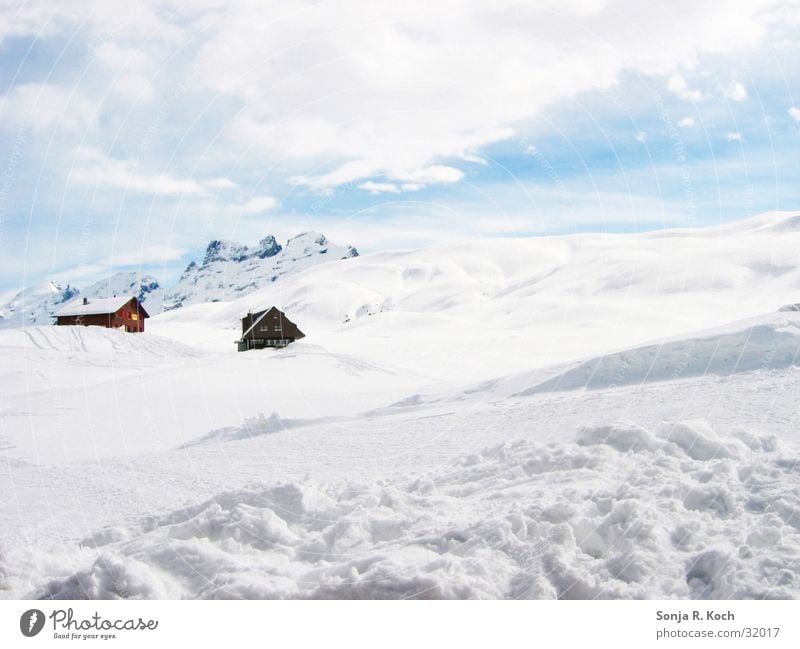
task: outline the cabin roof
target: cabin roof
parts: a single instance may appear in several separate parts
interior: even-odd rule
[[[251,317],[257,319],[274,311],[280,314],[285,318],[285,313],[276,307],[274,306],[269,307],[269,308],[254,312],[248,312],[248,314],[242,318],[243,320]]]
[[[70,316],[111,314],[115,313],[133,299],[136,299],[132,294],[110,298],[88,299],[86,304],[82,303],[84,298],[78,297],[67,304],[54,314],[56,316]],[[142,307],[138,306],[140,311],[144,317],[149,317]]]
[[[298,339],[306,336],[281,310],[274,306],[254,313],[251,312],[242,318],[242,340],[248,337],[253,338],[284,339],[282,338]],[[259,324],[266,319],[269,314],[278,314],[280,318],[279,324],[276,328],[273,324],[272,331],[267,331],[271,328],[265,323],[265,328],[260,330],[257,335],[254,331]]]

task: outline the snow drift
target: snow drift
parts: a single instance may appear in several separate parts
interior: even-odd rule
[[[546,445],[523,441],[500,445],[417,477],[369,482],[318,483],[299,481],[222,493],[207,502],[148,519],[134,528],[101,530],[84,540],[84,554],[89,547],[95,559],[69,576],[51,580],[34,592],[37,597],[70,598],[787,598],[800,596],[800,477],[796,470],[800,459],[771,436],[741,431],[720,435],[703,421],[671,423],[650,431],[633,425],[596,426],[582,430],[574,441]]]
[[[595,389],[707,375],[729,376],[736,373],[778,369],[800,364],[800,316],[789,313],[763,316],[702,332],[695,335],[605,355],[584,361],[518,394],[527,395],[544,391],[571,390],[579,388]]]

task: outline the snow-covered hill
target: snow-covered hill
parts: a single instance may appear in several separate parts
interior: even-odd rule
[[[78,294],[79,290],[71,286],[48,281],[42,284],[32,286],[22,290],[0,307],[0,328],[17,327],[52,323],[52,315],[63,304],[69,301]]]
[[[346,262],[317,266],[234,300],[191,307],[150,320],[147,327],[160,334],[224,349],[235,339],[242,314],[274,305],[285,310],[313,342],[347,354],[355,350],[376,362],[397,364],[437,380],[472,381],[583,358],[766,313],[800,300],[800,227],[795,214],[769,214],[718,228],[671,230],[643,234],[585,235],[484,240],[405,251],[371,253]]]
[[[208,246],[202,264],[191,263],[181,276],[176,286],[169,289],[164,297],[164,309],[169,310],[199,303],[233,300],[270,284],[283,277],[324,262],[357,257],[358,251],[350,246],[340,246],[329,242],[324,235],[314,232],[307,232],[291,238],[283,248],[272,235],[261,240],[255,249],[234,242],[214,240]]]
[[[163,289],[155,277],[145,274],[143,275],[135,271],[122,271],[113,274],[107,279],[98,281],[79,292],[83,297],[99,299],[124,295],[135,295],[141,303],[145,305],[147,310],[156,313],[160,313],[163,296]]]
[[[721,381],[740,374],[766,372],[800,366],[800,313],[780,311],[657,341],[641,346],[615,351],[575,362],[556,365],[479,382],[447,394],[439,392],[415,395],[414,404],[420,407],[452,400],[496,399],[580,390],[601,390],[678,381],[696,377],[719,377]]]
[[[778,309],[800,302],[800,218],[794,214],[769,214],[725,227],[628,235],[592,235],[470,242],[418,250],[377,253],[305,269],[234,300],[189,305],[154,316],[141,336],[95,328],[36,327],[0,332],[0,456],[8,470],[0,474],[0,577],[0,596],[44,597],[800,597],[800,538],[796,396],[800,391],[800,311]],[[307,335],[284,350],[234,351],[240,318],[248,309],[282,307]],[[248,264],[253,252],[220,245],[206,264]]]
[[[523,391],[523,395],[544,391],[570,390],[580,388],[594,389],[649,382],[674,380],[687,377],[708,375],[729,376],[736,373],[783,368],[800,364],[800,317],[771,314],[765,317],[754,318],[699,333],[690,337],[683,337],[589,359]]]
[[[146,333],[138,336],[100,327],[53,327],[46,326],[0,330],[0,455],[45,464],[137,454],[179,447],[215,429],[235,425],[266,410],[279,410],[284,416],[322,419],[350,415],[400,399],[421,381],[419,376],[375,363],[358,355],[332,352],[316,344],[295,344],[280,354],[237,354],[233,345],[221,352],[199,349],[176,340]]]

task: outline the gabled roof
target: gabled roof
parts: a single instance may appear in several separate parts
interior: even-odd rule
[[[265,310],[254,313],[249,313],[242,318],[242,329],[243,327],[242,341],[270,314],[277,314],[280,319],[277,327],[273,327],[273,331],[264,336],[263,334],[255,337],[278,338],[290,338],[297,339],[304,338],[305,334],[280,310],[273,306]]]
[[[117,297],[97,299],[88,299],[86,304],[82,303],[84,298],[80,297],[68,303],[53,315],[58,316],[71,316],[112,314],[116,312],[136,296],[130,295],[125,295]],[[144,309],[140,306],[140,311],[144,317],[148,317]]]

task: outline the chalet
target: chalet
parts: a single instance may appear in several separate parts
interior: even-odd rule
[[[55,313],[56,324],[61,326],[66,325],[97,326],[117,329],[129,332],[144,332],[145,326],[144,320],[150,317],[135,296],[125,296],[101,299],[79,298],[67,304]]]
[[[266,310],[255,313],[248,313],[242,320],[242,334],[241,339],[237,341],[238,351],[245,351],[251,349],[260,349],[268,347],[284,347],[298,339],[304,338],[305,334],[278,309],[274,306]]]

